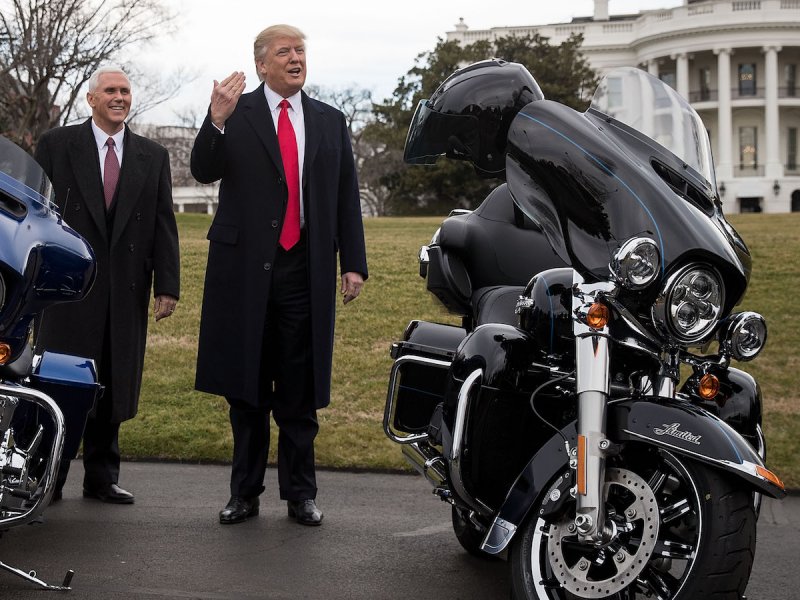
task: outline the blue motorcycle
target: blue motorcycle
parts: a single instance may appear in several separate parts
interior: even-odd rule
[[[44,309],[56,303],[82,300],[90,289],[95,277],[95,256],[87,242],[64,222],[54,202],[51,183],[34,159],[7,139],[0,137],[0,532],[38,520],[51,500],[60,462],[76,456],[87,417],[100,391],[94,362],[88,359],[50,352],[34,353],[31,342],[36,320]],[[0,562],[0,568],[45,589],[68,590],[74,571],[68,571],[62,585],[50,585],[37,578],[35,571],[26,572]]]

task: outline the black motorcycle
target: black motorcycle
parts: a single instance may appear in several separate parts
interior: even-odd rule
[[[35,318],[47,307],[55,303],[81,300],[91,287],[95,274],[94,254],[86,241],[64,223],[53,200],[51,184],[38,164],[15,144],[0,136],[0,532],[36,521],[51,500],[60,461],[72,459],[77,453],[88,413],[100,391],[94,361],[48,351],[35,355],[30,345]],[[50,585],[36,577],[35,571],[23,571],[0,561],[0,568],[47,590],[69,590],[73,572],[68,571],[61,585]],[[0,555],[13,552],[13,548],[0,543]]]
[[[520,65],[492,59],[458,70],[417,108],[406,141],[405,158],[408,163],[433,163],[438,156],[470,161],[479,175],[506,180],[475,210],[453,212],[420,253],[420,269],[429,290],[452,313],[462,316],[462,327],[413,320],[395,345],[383,427],[414,467],[432,483],[435,494],[451,505],[454,532],[465,550],[480,556],[505,555],[510,564],[512,596],[519,599],[742,599],[754,559],[756,524],[761,495],[785,497],[783,482],[764,466],[766,449],[761,428],[761,392],[755,379],[729,362],[755,359],[767,340],[766,322],[756,312],[732,312],[745,293],[752,262],[746,245],[722,214],[707,132],[696,112],[673,89],[639,69],[619,69],[605,76],[585,113],[545,99],[531,74]]]

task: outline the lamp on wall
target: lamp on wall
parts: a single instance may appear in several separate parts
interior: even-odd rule
[[[773,190],[774,195],[777,196],[780,194],[781,188],[780,184],[778,180],[775,180],[772,188]]]
[[[724,198],[726,190],[725,183],[723,182],[721,182],[719,186],[719,193],[721,198]]]

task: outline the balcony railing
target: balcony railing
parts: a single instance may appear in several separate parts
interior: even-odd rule
[[[697,102],[714,101],[719,101],[719,95],[718,90],[713,89],[707,90],[698,90],[689,92],[689,101],[693,103]],[[765,88],[760,88],[744,93],[737,88],[731,88],[731,100],[756,99],[765,99]],[[783,98],[796,97],[800,98],[800,88],[780,88],[779,93],[779,97]]]
[[[764,177],[764,165],[734,165],[734,177]]]
[[[711,101],[718,101],[718,90],[700,90],[700,91],[689,92],[689,100],[691,103]]]

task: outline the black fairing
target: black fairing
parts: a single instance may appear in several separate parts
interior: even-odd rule
[[[715,399],[709,401],[701,400],[697,394],[697,386],[700,374],[689,377],[682,387],[681,392],[690,396],[695,404],[720,418],[744,437],[754,448],[758,448],[759,444],[757,429],[761,424],[762,412],[762,397],[760,387],[755,379],[747,372],[731,367],[725,369],[712,369],[713,374],[717,376],[720,382],[720,390]]]
[[[650,287],[659,288],[664,276],[684,260],[705,261],[716,266],[726,280],[726,312],[742,298],[749,278],[751,259],[746,246],[724,218],[718,201],[705,180],[671,153],[650,139],[594,110],[580,113],[561,104],[545,100],[529,104],[517,115],[510,128],[506,168],[509,188],[520,209],[540,226],[558,255],[589,279],[607,279],[610,259],[623,242],[637,235],[651,237],[659,247],[662,258],[662,275]]]

